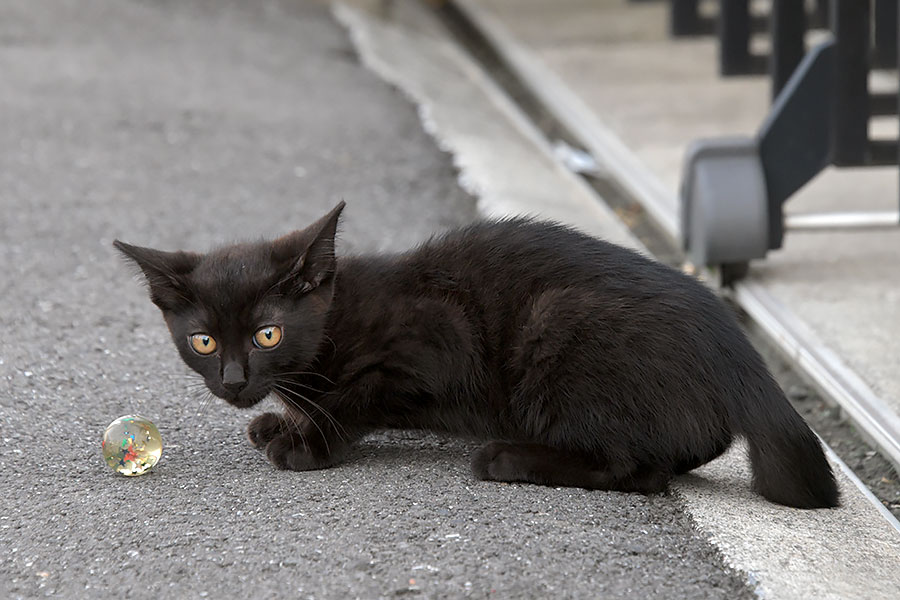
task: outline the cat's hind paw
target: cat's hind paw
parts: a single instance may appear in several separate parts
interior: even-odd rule
[[[254,418],[248,425],[247,430],[247,436],[251,444],[258,449],[264,449],[275,438],[289,429],[285,418],[277,413],[268,412]]]
[[[512,472],[515,470],[513,457],[510,451],[515,449],[514,445],[497,441],[493,441],[478,449],[472,459],[471,464],[473,475],[480,480],[511,481],[518,480],[517,473]]]

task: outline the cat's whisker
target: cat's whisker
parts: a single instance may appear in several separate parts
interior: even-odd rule
[[[289,398],[289,405],[295,407],[299,410],[310,420],[320,433],[326,446],[326,452],[330,453],[330,445],[323,429],[307,410],[301,405],[293,399]],[[296,393],[284,388],[280,388],[288,393]],[[339,437],[344,438],[339,431],[335,430]],[[301,396],[305,401],[307,399]],[[300,429],[301,433],[302,429]]]
[[[317,427],[324,438],[324,433],[318,424],[306,410],[297,402],[296,397],[304,398],[295,392],[276,383],[275,386],[279,391],[279,396],[288,406],[288,408],[292,407],[299,410]],[[288,409],[287,414],[293,419],[295,419],[295,425],[300,429],[300,423],[296,419],[296,415],[292,414]]]
[[[289,422],[293,430],[297,431],[301,437],[301,442],[306,446],[306,441],[299,422],[297,418],[288,407],[285,407],[282,413]],[[293,436],[290,436],[291,446],[292,453],[296,451]],[[281,393],[277,391],[275,393],[281,398]],[[282,402],[290,404],[287,400],[283,399]]]
[[[290,399],[286,397],[284,392],[278,389],[274,389],[273,393],[276,398],[280,400],[280,404],[273,402],[281,410],[283,415],[295,429],[300,430],[301,428],[301,424],[296,415],[288,409],[293,403]]]
[[[336,385],[335,382],[326,376],[320,373],[309,371],[296,371],[294,372],[284,372],[277,374],[278,377],[295,375],[308,376],[315,376],[319,377],[323,379],[332,385]]]
[[[335,353],[337,352],[337,345],[332,338],[328,335],[323,333],[323,337],[329,342],[330,342],[332,346]]]
[[[286,410],[285,412],[293,425],[295,431],[299,434],[301,441],[305,449],[309,449],[309,444],[301,425],[298,417],[289,410]],[[294,448],[293,437],[291,438],[292,444],[292,451]]]
[[[312,391],[323,395],[329,393],[325,391],[306,384],[301,383],[290,379],[284,379],[276,376],[275,380],[280,383],[283,384],[295,385]]]
[[[298,403],[287,397],[279,394],[289,405],[294,407],[301,411],[316,427],[321,434],[326,447],[326,452],[330,454],[330,446],[328,442],[327,437],[322,429],[319,425],[305,409]],[[308,446],[308,444],[303,436],[302,429],[297,421],[295,416],[290,414],[289,408],[286,412],[293,421],[296,428],[299,431],[304,444]],[[283,392],[290,393],[290,391],[276,384],[275,387]]]
[[[208,389],[203,379],[195,375],[193,376],[179,376],[181,383],[179,384],[172,383],[167,390],[168,393],[179,393],[186,390],[188,392],[193,394],[197,392],[208,392]]]
[[[194,398],[199,402],[199,406],[195,415],[199,417],[203,415],[208,407],[212,404],[215,398],[211,392],[207,389],[202,390],[198,390],[194,394]]]
[[[212,402],[212,395],[209,390],[204,387],[197,387],[199,388],[189,389],[187,393],[197,401],[201,403],[206,402]]]
[[[348,434],[345,428],[332,415],[319,404],[312,400],[304,397],[304,399],[320,412],[331,422],[339,436],[343,439],[347,439]]]
[[[322,414],[331,424],[334,428],[336,432],[342,440],[346,440],[349,436],[345,428],[322,406],[304,395],[294,390],[290,390],[293,394],[307,402]]]
[[[293,411],[286,407],[284,413],[293,425],[293,427],[299,434],[301,441],[305,448],[309,448],[309,444],[305,435],[300,419]],[[293,438],[292,440],[292,450],[293,448]]]

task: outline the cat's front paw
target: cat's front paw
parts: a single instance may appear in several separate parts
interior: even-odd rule
[[[331,465],[333,461],[316,458],[307,446],[298,432],[288,431],[273,438],[266,447],[266,453],[269,460],[277,469],[303,471],[324,468]]]
[[[247,436],[251,444],[255,447],[261,449],[265,448],[272,440],[286,431],[288,427],[285,418],[277,413],[269,412],[258,416],[249,422],[247,430]]]

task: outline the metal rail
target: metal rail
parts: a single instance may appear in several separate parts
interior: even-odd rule
[[[849,212],[790,214],[785,215],[785,230],[833,230],[866,229],[878,230],[883,229],[897,229],[900,224],[900,211],[886,211],[882,212]]]

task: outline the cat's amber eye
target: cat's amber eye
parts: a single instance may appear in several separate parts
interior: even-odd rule
[[[257,331],[254,336],[254,342],[256,346],[262,349],[268,349],[273,348],[280,343],[282,336],[282,331],[280,327],[276,326],[266,326]]]
[[[209,335],[204,333],[196,333],[191,336],[190,340],[193,350],[199,354],[204,355],[212,354],[216,350],[217,346],[215,339]]]

